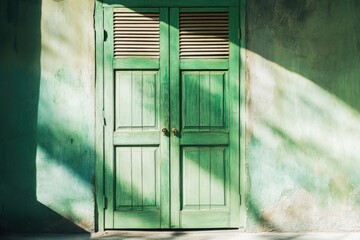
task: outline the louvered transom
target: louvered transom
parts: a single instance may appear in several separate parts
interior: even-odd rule
[[[187,58],[229,58],[229,16],[228,12],[184,12],[180,14],[180,58],[184,59]]]
[[[131,57],[159,58],[159,13],[155,12],[153,13],[145,12],[147,13],[125,12],[114,12],[114,25],[114,57],[122,58]]]

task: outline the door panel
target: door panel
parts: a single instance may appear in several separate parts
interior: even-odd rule
[[[135,130],[148,129],[154,129],[157,127],[159,99],[159,85],[158,72],[154,71],[117,71],[115,78],[115,114],[116,130],[120,130],[131,129]]]
[[[182,183],[183,187],[182,200],[182,210],[224,210],[227,205],[226,200],[228,200],[227,192],[228,177],[229,173],[228,168],[227,158],[225,154],[226,147],[184,147],[182,150]]]
[[[226,147],[182,147],[182,173],[181,178],[182,185],[182,203],[180,215],[181,225],[182,228],[225,228],[230,226],[229,205],[229,166],[228,151]]]
[[[116,209],[123,210],[138,210],[149,209],[158,210],[160,201],[159,198],[159,172],[158,147],[116,147],[116,168],[115,172],[116,178],[116,182],[115,189],[117,189],[116,194]]]
[[[119,226],[122,228],[160,228],[160,205],[159,156],[158,147],[117,147],[116,150],[115,161],[116,165],[115,170],[115,201],[114,226]]]
[[[225,93],[225,77],[226,73],[223,71],[183,71],[181,79],[182,85],[182,108],[181,112],[183,121],[182,128],[184,131],[189,130],[196,130],[201,131],[213,129],[224,129],[225,125],[224,113],[225,107],[224,95]]]

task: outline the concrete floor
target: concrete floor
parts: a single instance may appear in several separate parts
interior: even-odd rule
[[[151,231],[110,231],[102,233],[92,234],[82,234],[78,235],[68,234],[47,234],[29,235],[25,234],[9,235],[0,235],[0,240],[80,240],[88,240],[86,239],[102,240],[168,240],[172,239],[179,240],[256,240],[360,240],[360,232],[352,233],[240,233],[237,231],[230,231],[169,231],[165,232]]]

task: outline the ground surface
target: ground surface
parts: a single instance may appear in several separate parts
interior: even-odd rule
[[[84,240],[88,239],[103,240],[142,240],[146,239],[167,240],[173,239],[180,240],[236,240],[244,240],[360,240],[360,233],[258,233],[254,234],[250,233],[240,233],[236,231],[170,231],[166,232],[148,231],[110,231],[105,233],[72,235],[73,234],[45,234],[33,235],[27,234],[5,235],[0,235],[0,240],[18,240],[22,239],[29,240]]]

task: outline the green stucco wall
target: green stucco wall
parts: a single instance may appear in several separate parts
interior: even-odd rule
[[[1,55],[0,62],[1,79],[0,84],[1,125],[0,144],[0,230],[25,232],[32,231],[60,232],[69,231],[93,231],[95,227],[94,204],[94,149],[95,77],[93,16],[94,2],[90,1],[16,0],[12,1],[1,1],[0,6],[1,41],[0,48]]]
[[[360,2],[355,0],[350,1],[330,0],[249,0],[247,4],[247,79],[247,147],[248,193],[247,198],[248,216],[247,231],[269,230],[290,231],[343,231],[360,229],[360,176],[358,168],[360,161],[360,40]]]
[[[360,229],[360,173],[357,167],[360,161],[360,44],[360,3],[355,0],[247,0],[246,12],[246,85],[246,116],[241,116],[246,122],[246,188],[245,202],[247,210],[246,231],[332,231],[343,230],[354,231]],[[15,0],[0,2],[0,231],[39,232],[94,231],[96,227],[94,178],[95,166],[94,140],[95,124],[95,78],[94,1],[82,0]]]

